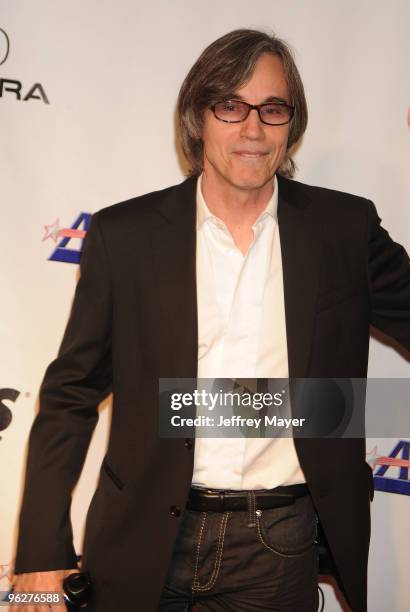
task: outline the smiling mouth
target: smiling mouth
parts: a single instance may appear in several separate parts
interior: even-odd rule
[[[252,159],[255,159],[263,157],[268,154],[264,152],[239,151],[235,151],[232,153],[241,157]]]
[[[258,152],[238,151],[234,151],[233,154],[243,163],[254,164],[260,161],[264,161],[264,159],[267,155],[267,153]]]

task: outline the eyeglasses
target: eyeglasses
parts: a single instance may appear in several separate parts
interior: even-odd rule
[[[289,123],[293,116],[296,108],[284,102],[272,102],[256,105],[252,105],[240,100],[224,100],[215,104],[210,107],[217,119],[225,122],[232,123],[242,122],[246,120],[251,110],[255,109],[258,113],[261,122],[268,125],[283,125]]]

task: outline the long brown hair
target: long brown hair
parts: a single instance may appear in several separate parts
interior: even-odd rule
[[[217,39],[204,50],[187,75],[181,87],[178,98],[177,109],[181,142],[184,153],[190,166],[190,175],[199,175],[203,168],[203,145],[201,137],[204,112],[209,106],[244,85],[251,77],[260,56],[266,52],[281,57],[288,88],[289,101],[296,109],[290,124],[286,158],[277,172],[291,178],[295,171],[295,164],[289,153],[289,149],[298,142],[306,129],[308,113],[304,90],[300,75],[293,58],[292,52],[288,44],[278,37],[254,29],[237,29]]]

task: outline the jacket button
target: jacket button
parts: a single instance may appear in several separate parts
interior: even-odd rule
[[[175,505],[171,506],[170,505],[169,513],[174,517],[179,517],[181,513],[181,509],[177,506],[173,506]]]
[[[184,445],[188,450],[192,449],[193,445],[193,443],[192,439],[188,438],[186,439],[185,440]]]

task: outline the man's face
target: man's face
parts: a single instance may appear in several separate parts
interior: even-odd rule
[[[206,109],[204,116],[204,124],[202,135],[204,150],[204,172],[206,177],[222,187],[229,185],[240,190],[259,190],[269,182],[284,159],[288,137],[289,124],[274,126],[263,124],[260,120],[256,110],[252,110],[245,121],[238,123],[226,123],[217,119],[211,109]],[[270,54],[265,54],[260,57],[250,80],[243,86],[233,93],[232,98],[239,98],[251,104],[261,104],[268,101],[273,97],[289,102],[287,85],[281,59]]]

